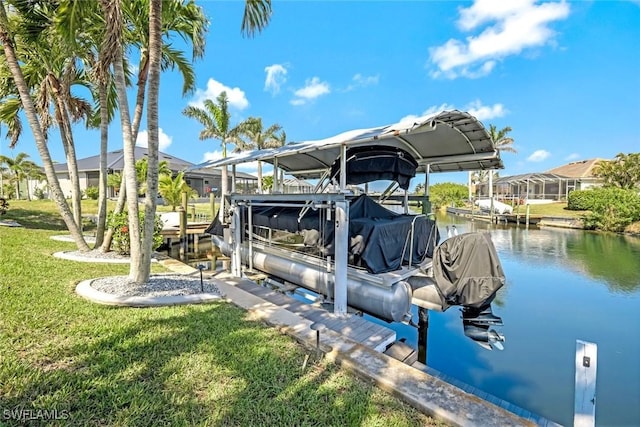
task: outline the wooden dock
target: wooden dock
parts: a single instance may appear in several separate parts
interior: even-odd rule
[[[379,352],[384,352],[388,346],[396,341],[396,332],[389,328],[372,322],[352,313],[345,317],[339,316],[325,310],[321,307],[297,300],[280,291],[261,286],[251,280],[225,277],[225,282],[234,285],[238,288],[311,321],[322,323],[325,327],[350,339]]]

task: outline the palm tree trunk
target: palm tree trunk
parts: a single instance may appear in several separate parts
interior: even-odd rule
[[[162,0],[151,0],[149,4],[149,32],[150,36],[149,51],[149,89],[147,109],[148,143],[148,152],[144,226],[142,246],[142,254],[141,267],[138,273],[136,282],[143,283],[149,280],[155,221],[158,187],[158,174],[159,166],[158,157],[159,137],[158,114],[158,102],[159,94],[162,33],[161,22]]]
[[[45,137],[37,115],[35,107],[14,50],[13,41],[7,30],[8,24],[4,3],[0,0],[0,41],[4,49],[6,61],[18,90],[25,115],[32,130],[38,151],[42,161],[53,198],[58,206],[63,220],[70,232],[79,250],[84,251],[90,250],[83,237],[81,231],[77,225],[62,192],[47,145]]]
[[[129,223],[130,247],[130,259],[131,257],[129,278],[138,284],[139,272],[141,268],[142,255],[141,250],[141,234],[139,218],[139,211],[137,195],[137,181],[135,165],[134,142],[132,138],[131,125],[126,90],[126,84],[123,63],[122,48],[118,47],[119,51],[116,59],[114,62],[114,73],[116,88],[118,96],[122,130],[124,159],[124,179],[126,188]]]
[[[107,207],[107,163],[108,141],[108,122],[107,89],[108,89],[106,80],[103,78],[99,78],[98,87],[99,92],[100,114],[100,136],[101,134],[100,151],[99,184],[98,217],[95,243],[94,248],[100,248],[103,244],[106,225]]]
[[[61,88],[59,83],[50,73],[49,78],[50,84],[54,87],[56,108],[57,112],[56,117],[66,157],[69,176],[72,186],[72,206],[74,218],[80,229],[82,230],[81,203],[81,191],[79,181],[79,175],[77,163],[77,159],[68,112],[64,103],[59,95]]]
[[[142,51],[142,57],[140,63],[140,69],[138,76],[136,102],[134,110],[134,114],[132,124],[133,140],[136,141],[140,126],[144,106],[145,92],[149,70],[149,64],[150,60]]]

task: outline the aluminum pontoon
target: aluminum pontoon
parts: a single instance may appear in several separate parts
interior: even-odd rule
[[[231,259],[232,273],[240,277],[245,269],[261,271],[272,277],[313,291],[332,301],[335,313],[344,314],[349,307],[392,322],[411,322],[411,305],[415,303],[422,310],[443,311],[454,305],[462,306],[465,334],[488,348],[499,346],[504,337],[489,327],[502,324],[500,317],[492,315],[490,303],[505,279],[494,247],[488,235],[470,233],[452,237],[441,243],[435,221],[429,218],[428,191],[421,203],[423,214],[410,213],[408,191],[411,180],[419,173],[424,173],[427,190],[429,173],[503,168],[502,162],[484,125],[469,113],[453,110],[381,127],[349,131],[328,139],[295,143],[274,149],[243,152],[224,159],[203,163],[195,168],[232,167],[232,186],[226,207],[209,229],[215,245]],[[237,194],[234,187],[236,165],[257,161],[269,163],[274,167],[272,194]],[[313,194],[284,194],[282,185],[284,173],[299,179],[318,180]],[[391,185],[376,200],[366,194],[357,195],[359,185],[379,180],[391,181]],[[401,214],[383,207],[382,201],[395,199],[401,203]]]

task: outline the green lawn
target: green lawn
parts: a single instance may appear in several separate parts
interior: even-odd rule
[[[247,320],[245,312],[229,303],[143,309],[106,307],[93,304],[75,296],[74,287],[80,280],[109,275],[126,274],[128,266],[80,263],[52,258],[51,252],[74,249],[74,244],[50,240],[49,236],[62,233],[64,229],[50,202],[11,201],[11,207],[3,219],[14,219],[23,224],[23,228],[0,227],[0,425],[24,425],[6,417],[9,410],[56,410],[66,418],[63,425],[236,425],[240,426],[313,425],[357,426],[433,425],[437,423],[373,386],[329,363],[315,359],[312,352],[302,347],[290,338],[262,324]],[[312,357],[304,370],[303,364],[308,354]]]

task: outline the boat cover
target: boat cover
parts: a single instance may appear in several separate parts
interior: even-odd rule
[[[495,248],[488,233],[465,233],[446,240],[436,248],[433,261],[433,268],[434,278],[445,309],[452,305],[460,305],[470,307],[483,307],[490,304],[495,294],[505,284],[505,276]]]
[[[411,259],[412,264],[417,265],[427,257],[433,257],[433,251],[439,240],[439,234],[434,221],[422,216],[398,214],[385,208],[366,195],[361,195],[351,200],[349,211],[349,250],[353,264],[364,267],[370,272],[375,274],[397,270]],[[302,234],[305,236],[305,244],[321,246],[327,255],[333,255],[334,227],[333,221],[327,221],[322,210],[309,209],[299,222],[300,207],[252,207],[253,225]],[[205,232],[221,235],[221,230],[217,218]],[[408,239],[413,225],[414,231],[413,250],[410,258],[411,244]],[[243,208],[242,216],[246,219],[247,209]]]
[[[354,147],[347,150],[346,155],[346,184],[356,185],[379,180],[392,180],[397,182],[402,189],[408,190],[410,184],[410,180],[415,176],[418,164],[412,156],[406,151],[395,147],[371,145],[373,146]],[[340,159],[336,159],[331,168],[331,177],[338,177],[340,170]]]

